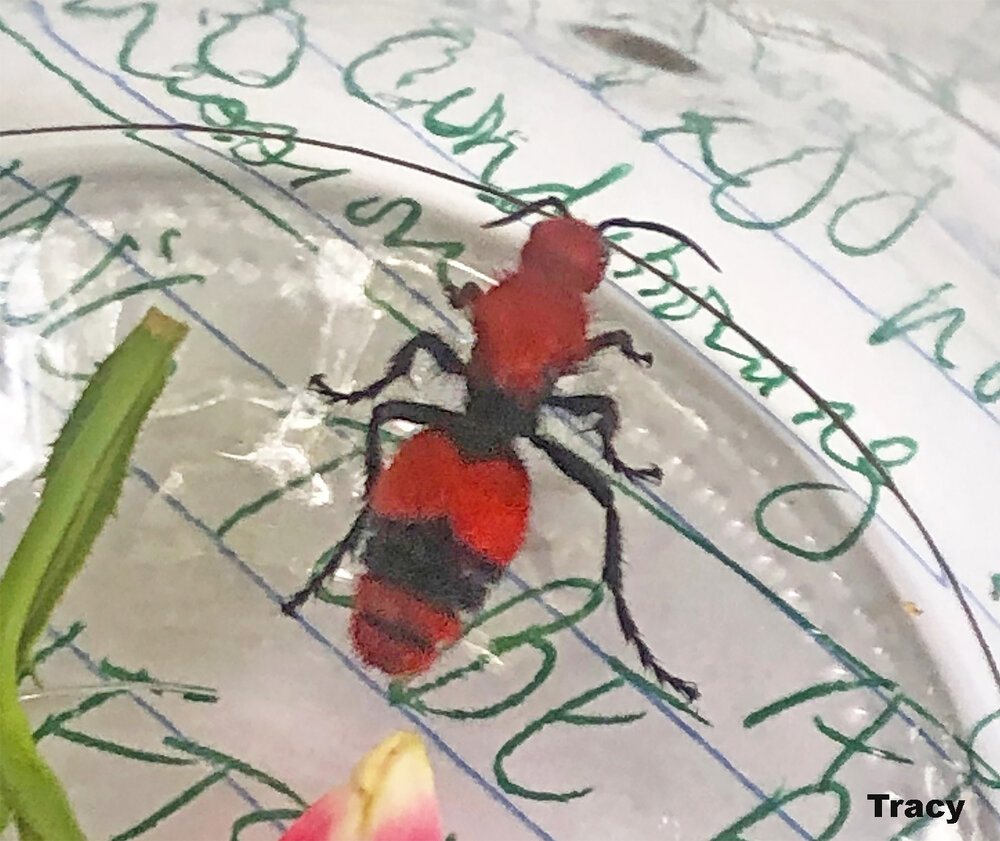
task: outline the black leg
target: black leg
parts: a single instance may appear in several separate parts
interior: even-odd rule
[[[563,409],[580,418],[597,413],[601,417],[593,428],[598,432],[602,443],[603,455],[615,471],[632,480],[649,480],[658,482],[662,477],[662,471],[656,464],[645,468],[632,468],[620,460],[613,444],[613,439],[619,428],[620,422],[617,404],[612,398],[602,395],[552,395],[545,401],[547,405]]]
[[[634,362],[650,367],[653,361],[652,353],[639,353],[635,350],[630,334],[624,330],[617,330],[598,335],[588,341],[588,357],[602,350],[610,348],[618,349],[625,357]]]
[[[402,420],[448,431],[460,415],[455,412],[433,405],[407,401],[388,401],[376,406],[373,410],[367,431],[365,460],[366,472],[366,497],[371,490],[382,466],[381,443],[379,434],[381,425],[392,420]]]
[[[460,375],[464,374],[465,366],[454,350],[437,335],[429,332],[422,332],[417,334],[407,342],[393,355],[388,364],[386,374],[366,387],[349,393],[334,391],[327,385],[322,375],[314,374],[309,381],[309,388],[326,399],[329,403],[342,402],[353,404],[361,400],[375,397],[393,382],[408,373],[418,351],[424,350],[432,356],[441,370],[447,373]]]
[[[321,587],[325,579],[335,572],[346,554],[355,548],[364,530],[368,512],[365,508],[355,520],[347,534],[338,544],[329,558],[322,568],[313,573],[306,585],[301,589],[282,602],[281,607],[283,613],[290,616],[295,614],[300,606]]]
[[[374,407],[366,436],[366,496],[370,490],[381,468],[381,451],[379,431],[381,425],[391,420],[404,420],[424,425],[430,425],[447,430],[458,414],[437,406],[406,401],[388,401]],[[366,507],[356,519],[347,534],[337,546],[324,566],[312,575],[305,587],[295,593],[282,603],[282,611],[288,615],[293,615],[301,605],[321,587],[324,580],[338,568],[344,556],[355,548],[365,528],[368,512]]]
[[[602,578],[613,598],[620,628],[625,639],[636,647],[641,664],[651,671],[659,683],[669,685],[693,702],[700,694],[695,684],[673,675],[662,668],[642,638],[624,597],[622,575],[622,555],[620,526],[612,491],[607,481],[594,467],[565,447],[540,435],[532,435],[529,441],[544,452],[560,471],[587,490],[606,511],[605,557]]]

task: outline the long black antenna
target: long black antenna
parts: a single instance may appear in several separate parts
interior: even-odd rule
[[[480,228],[489,229],[504,226],[520,220],[530,214],[544,211],[544,209],[551,206],[563,217],[567,217],[571,215],[567,206],[563,200],[555,196],[549,196],[524,205],[515,211],[490,222],[483,224]]]
[[[789,365],[767,346],[714,305],[689,287],[613,241],[607,241],[608,246],[674,287],[744,339],[801,389],[849,439],[875,470],[883,484],[898,501],[918,530],[951,586],[991,672],[996,686],[1000,690],[1000,669],[957,577],[923,522],[878,458],[834,408]],[[108,124],[83,124],[0,130],[0,137],[108,131],[172,131],[287,141],[372,159],[422,173],[502,199],[522,209],[530,204],[499,188],[451,174],[438,169],[360,147],[282,133],[233,128],[214,127],[188,123],[112,123]],[[676,238],[678,233],[657,223],[631,224],[669,233]],[[699,254],[715,265],[708,256],[696,248]],[[607,220],[603,223],[606,227],[613,221],[632,221],[628,220]],[[693,242],[683,238],[683,242],[694,247]],[[542,208],[537,211],[549,216]]]
[[[661,223],[643,220],[634,220],[623,217],[615,217],[604,220],[596,225],[597,230],[604,232],[607,228],[612,227],[639,229],[666,234],[691,248],[706,262],[718,272],[722,272],[720,268],[711,256],[695,241],[678,229]]]

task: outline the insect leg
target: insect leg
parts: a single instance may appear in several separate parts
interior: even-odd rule
[[[345,555],[355,548],[364,530],[368,512],[366,508],[360,513],[343,539],[338,543],[330,557],[322,568],[313,573],[306,585],[301,589],[282,602],[281,607],[283,613],[290,616],[295,614],[300,606],[321,587],[324,580],[336,571]]]
[[[432,356],[440,369],[446,373],[460,375],[464,373],[465,365],[454,350],[439,335],[429,332],[420,332],[403,345],[390,359],[385,375],[364,388],[351,392],[339,392],[329,388],[322,374],[314,374],[309,381],[309,389],[325,398],[328,403],[345,402],[353,404],[361,400],[375,397],[393,382],[409,372],[418,351],[423,350]]]
[[[632,480],[644,480],[659,481],[662,477],[662,471],[656,464],[645,468],[633,468],[621,461],[613,444],[613,439],[620,427],[620,419],[617,404],[612,398],[602,395],[552,395],[546,401],[547,405],[563,409],[580,418],[595,414],[599,415],[599,420],[593,428],[599,435],[602,443],[603,455],[615,471]]]
[[[600,334],[588,340],[588,357],[608,348],[615,348],[631,361],[643,364],[647,367],[652,366],[653,358],[651,353],[640,353],[635,350],[631,336],[626,330],[616,330]]]
[[[560,444],[537,434],[529,439],[535,446],[542,450],[561,472],[588,491],[593,498],[604,508],[606,513],[605,558],[602,573],[602,579],[612,595],[620,628],[625,639],[636,647],[641,664],[651,671],[659,683],[669,685],[693,702],[700,694],[695,685],[668,672],[660,665],[642,638],[623,594],[622,567],[623,563],[619,517],[614,505],[613,493],[607,480],[591,465],[582,458]]]
[[[366,472],[366,482],[365,495],[369,494],[382,467],[381,444],[379,433],[381,425],[392,420],[402,420],[448,431],[456,419],[462,417],[457,413],[438,406],[408,401],[386,401],[373,409],[367,432],[365,460]]]
[[[366,436],[366,496],[381,468],[381,450],[379,436],[379,427],[390,420],[404,420],[424,425],[430,425],[447,430],[457,413],[436,406],[406,401],[387,401],[374,408]],[[364,530],[368,512],[366,507],[355,520],[347,534],[338,544],[324,566],[313,574],[306,585],[282,603],[282,612],[292,616],[302,604],[319,589],[323,581],[338,568],[344,556],[355,548]]]

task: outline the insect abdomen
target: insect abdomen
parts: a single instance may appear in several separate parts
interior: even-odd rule
[[[528,512],[528,479],[522,463],[513,458],[466,461],[448,435],[430,429],[404,442],[390,465],[378,475],[369,499],[369,535],[361,558],[368,571],[358,582],[350,630],[356,649],[366,663],[394,676],[424,672],[434,661],[440,648],[456,641],[461,634],[460,612],[478,610],[522,542]]]
[[[364,562],[369,571],[381,580],[389,582],[444,610],[454,612],[477,610],[481,608],[489,589],[503,575],[503,568],[472,550],[456,539],[446,518],[412,521],[377,518],[373,522],[373,530],[365,548]]]
[[[369,504],[373,515],[392,521],[420,522],[445,521],[456,539],[488,562],[502,568],[512,560],[522,544],[527,524],[530,487],[526,470],[514,455],[484,459],[467,459],[445,432],[426,430],[403,443],[389,466],[379,474],[372,489]]]
[[[439,648],[453,643],[461,636],[461,622],[454,612],[438,608],[419,597],[394,584],[367,573],[358,580],[350,629],[355,648],[366,664],[377,668],[390,675],[416,674],[427,670],[437,657]]]
[[[490,587],[502,574],[502,568],[483,559],[455,539],[446,520],[420,521],[402,521],[375,518],[362,560],[369,571],[358,582],[351,630],[355,646],[364,661],[392,675],[412,674],[426,670],[436,659],[439,649],[454,642],[461,634],[460,612],[480,610]]]

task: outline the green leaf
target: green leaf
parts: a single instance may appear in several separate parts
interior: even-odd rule
[[[143,320],[96,370],[56,441],[44,472],[45,486],[39,505],[0,582],[0,822],[12,816],[24,841],[76,841],[84,838],[61,784],[37,751],[30,725],[18,699],[18,677],[31,663],[30,653],[67,585],[80,569],[108,515],[115,509],[139,427],[165,384],[173,365],[171,353],[187,333],[187,327],[152,307]]]

